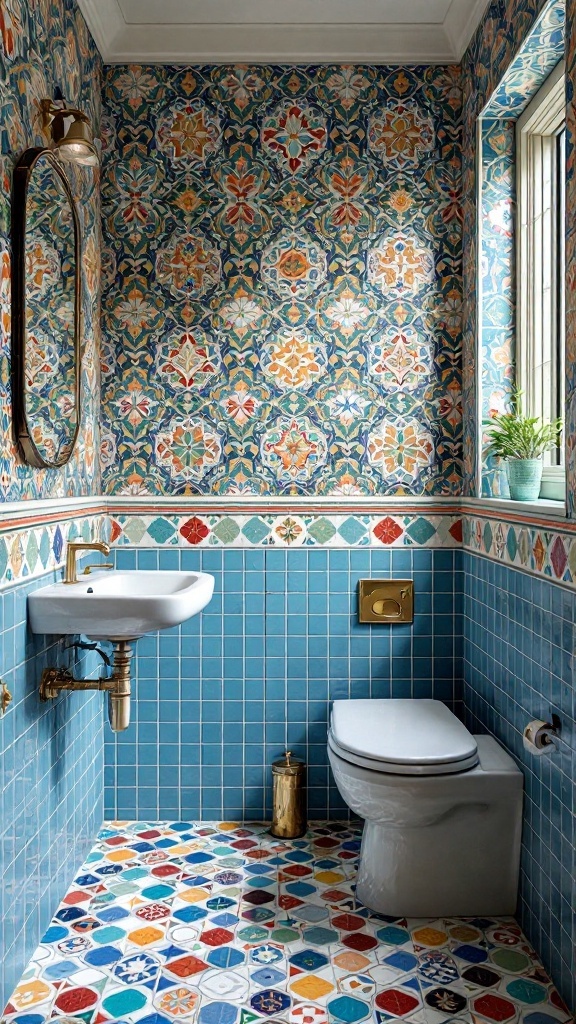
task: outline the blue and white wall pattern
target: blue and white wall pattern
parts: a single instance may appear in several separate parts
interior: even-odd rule
[[[105,269],[103,380],[104,416],[103,464],[106,490],[118,494],[458,494],[460,487],[460,311],[461,301],[460,150],[461,86],[457,67],[130,67],[109,68],[105,83],[104,253]]]

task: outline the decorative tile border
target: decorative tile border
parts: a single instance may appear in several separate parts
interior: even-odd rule
[[[461,545],[484,556],[565,585],[576,587],[576,523],[536,510],[465,501],[461,504],[444,499],[401,500],[344,504],[313,499],[291,502],[281,499],[242,501],[210,499],[118,499],[96,498],[93,505],[28,509],[21,507],[0,514],[0,589],[62,566],[66,541],[80,537],[86,539],[105,538],[120,547],[159,548],[250,548],[269,547],[382,548],[455,548]]]
[[[463,545],[465,549],[481,554],[491,559],[556,582],[576,587],[576,532],[566,529],[559,529],[557,525],[548,522],[512,522],[493,518],[489,515],[465,515],[463,522]]]
[[[21,525],[16,521],[4,520],[0,522],[0,589],[58,568],[63,562],[63,554],[68,541],[81,538],[85,540],[104,539],[107,535],[109,527],[108,517],[103,510],[95,514],[91,513],[79,516],[77,512],[69,516],[64,512],[56,513],[50,517],[45,517],[47,521]]]
[[[276,512],[251,512],[242,514],[210,513],[180,515],[163,513],[130,515],[111,515],[110,539],[112,543],[122,545],[129,544],[141,547],[176,546],[243,547],[278,546],[286,547],[307,546],[354,547],[363,546],[454,547],[460,544],[462,537],[462,523],[460,514],[360,514],[356,513],[336,514],[328,510],[324,513]]]

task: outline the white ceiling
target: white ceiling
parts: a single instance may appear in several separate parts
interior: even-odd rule
[[[111,63],[149,62],[154,63],[231,63],[236,62],[313,63],[350,62],[392,63],[438,63],[459,61],[487,5],[488,0],[77,0],[105,61]]]

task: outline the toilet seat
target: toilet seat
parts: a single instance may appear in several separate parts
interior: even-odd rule
[[[452,774],[467,771],[476,766],[479,760],[476,740],[463,725],[442,702],[428,699],[360,699],[334,701],[328,743],[333,752],[342,759],[377,772],[404,775],[431,775]]]

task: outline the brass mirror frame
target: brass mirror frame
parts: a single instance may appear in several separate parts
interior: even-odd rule
[[[52,151],[45,147],[32,147],[23,153],[15,166],[13,175],[11,237],[12,245],[12,307],[11,314],[12,394],[14,435],[19,451],[25,462],[36,468],[59,468],[66,464],[72,456],[81,426],[81,327],[82,319],[81,300],[82,296],[81,277],[82,237],[79,216],[69,181],[62,166]],[[27,195],[32,173],[41,156],[47,160],[60,180],[72,212],[75,262],[74,277],[74,356],[76,374],[74,391],[76,414],[76,424],[68,454],[53,461],[45,460],[32,439],[26,408],[26,380],[25,376],[27,328],[26,319],[26,259]]]

